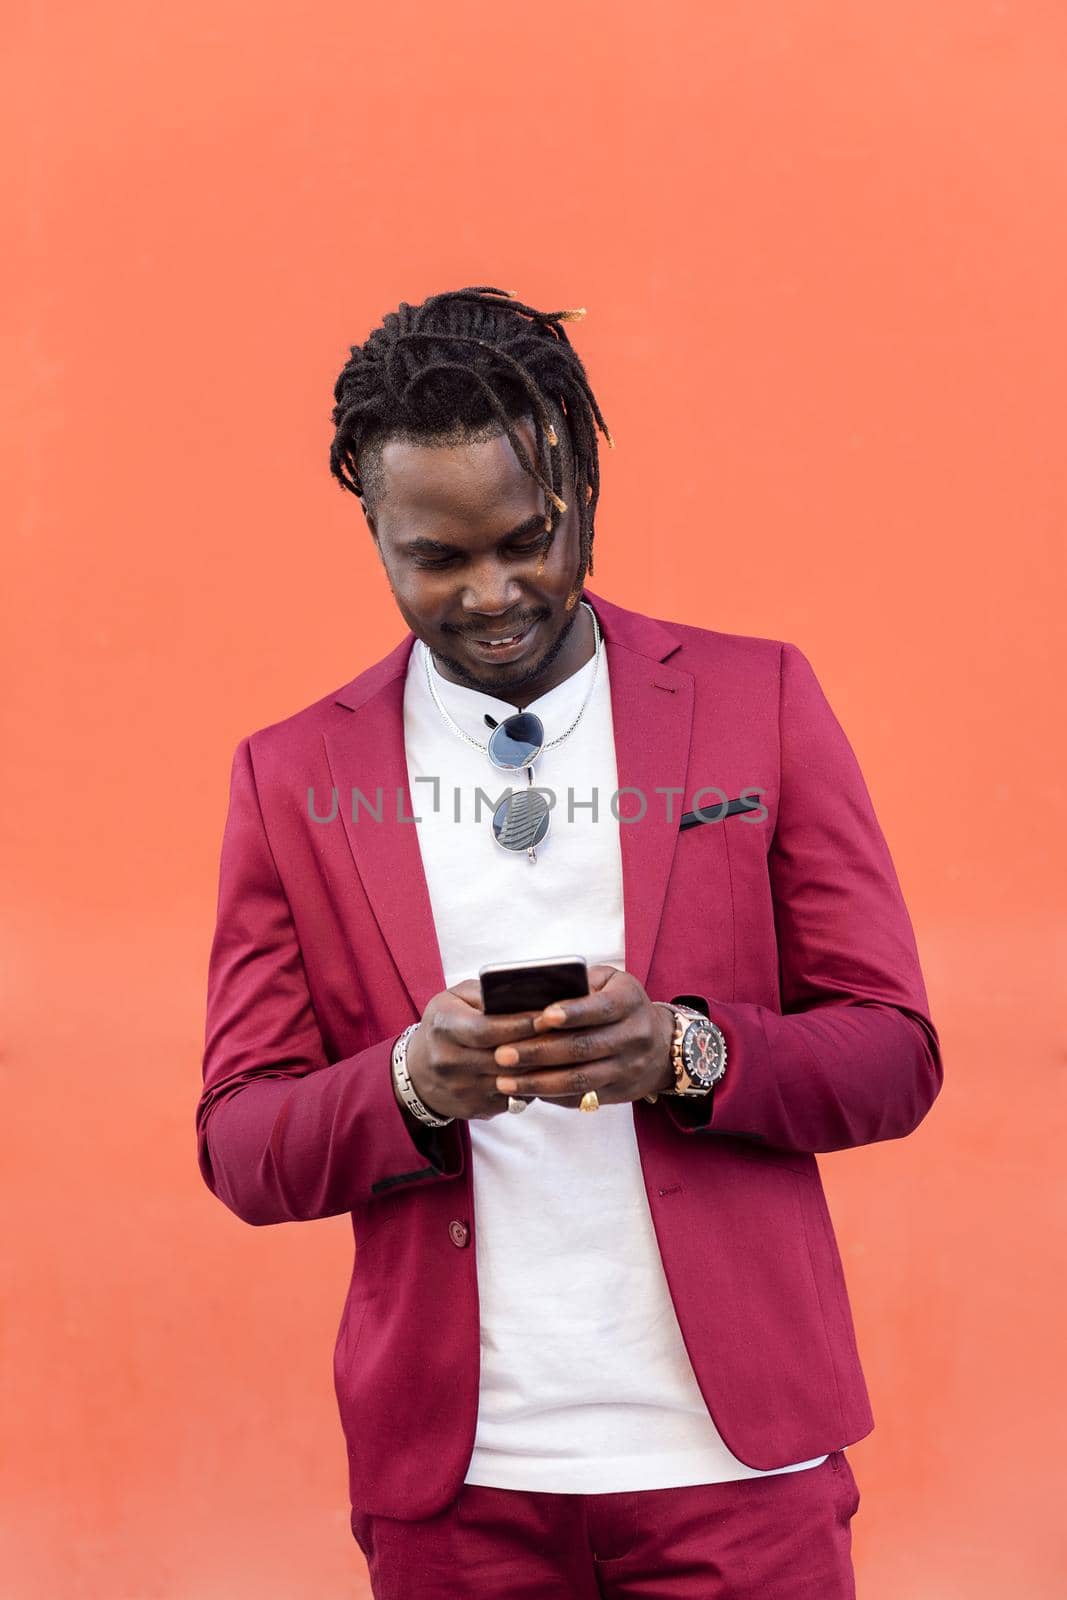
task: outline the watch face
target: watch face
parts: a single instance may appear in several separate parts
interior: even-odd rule
[[[720,1029],[705,1018],[699,1018],[690,1023],[682,1039],[682,1052],[687,1072],[693,1081],[703,1087],[710,1087],[722,1077],[725,1070],[725,1041]]]

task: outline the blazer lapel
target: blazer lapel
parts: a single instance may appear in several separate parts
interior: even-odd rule
[[[419,1016],[432,996],[446,987],[415,823],[401,819],[413,816],[404,742],[403,701],[407,667],[415,636],[410,631],[388,656],[359,676],[335,698],[350,714],[344,725],[322,737],[350,852],[378,924]],[[598,598],[586,588],[584,594],[601,625],[610,676],[618,782],[621,793],[618,801],[626,931],[626,967],[643,985],[649,969],[675,849],[684,794],[669,797],[656,789],[682,790],[686,780],[693,710],[693,675],[663,663],[681,642],[664,624]],[[353,789],[367,797],[353,818]],[[381,789],[380,822],[367,809],[376,807]]]
[[[649,970],[679,832],[690,747],[694,693],[692,674],[669,667],[609,637],[607,644],[619,790],[618,809],[624,897],[626,969],[644,985]],[[672,797],[660,791],[675,789]]]
[[[349,847],[376,920],[419,1016],[430,999],[446,987],[415,822],[400,819],[413,817],[403,729],[403,702],[407,662],[415,637],[410,631],[400,645],[338,698],[352,713],[340,730],[324,734],[327,758]],[[353,790],[360,790],[373,808],[381,795],[380,822],[362,802],[353,818]]]

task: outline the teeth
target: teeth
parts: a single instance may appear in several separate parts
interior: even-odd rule
[[[505,639],[495,640],[480,640],[481,643],[491,646],[499,646],[509,644],[521,636],[521,634],[516,634]]]

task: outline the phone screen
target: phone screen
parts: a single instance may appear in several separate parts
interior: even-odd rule
[[[588,968],[584,958],[577,956],[553,957],[520,964],[496,963],[481,967],[479,973],[485,1014],[502,1014],[542,1009],[553,1002],[582,996],[589,993]]]

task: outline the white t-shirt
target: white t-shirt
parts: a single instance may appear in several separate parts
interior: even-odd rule
[[[466,1483],[561,1493],[602,1493],[682,1486],[767,1475],[741,1462],[725,1447],[699,1391],[666,1282],[642,1176],[631,1104],[605,1105],[593,1115],[534,1099],[523,1113],[470,1122],[481,1337],[481,1376],[476,1438]],[[425,645],[415,640],[403,698],[407,765],[420,848],[448,988],[489,962],[578,953],[590,963],[626,967],[619,825],[609,805],[618,785],[607,654],[602,642],[597,684],[580,723],[564,741],[535,761],[534,784],[556,795],[549,833],[535,857],[503,850],[491,833],[492,802],[527,781],[524,773],[503,772],[450,728],[428,692]],[[430,660],[436,691],[455,723],[484,746],[491,735],[483,714],[502,720],[516,705],[442,677]],[[593,660],[523,709],[535,709],[552,741],[578,714],[595,672]],[[824,1457],[774,1469],[783,1472],[819,1465]],[[476,790],[488,797],[475,817]],[[582,806],[597,792],[597,812]]]

